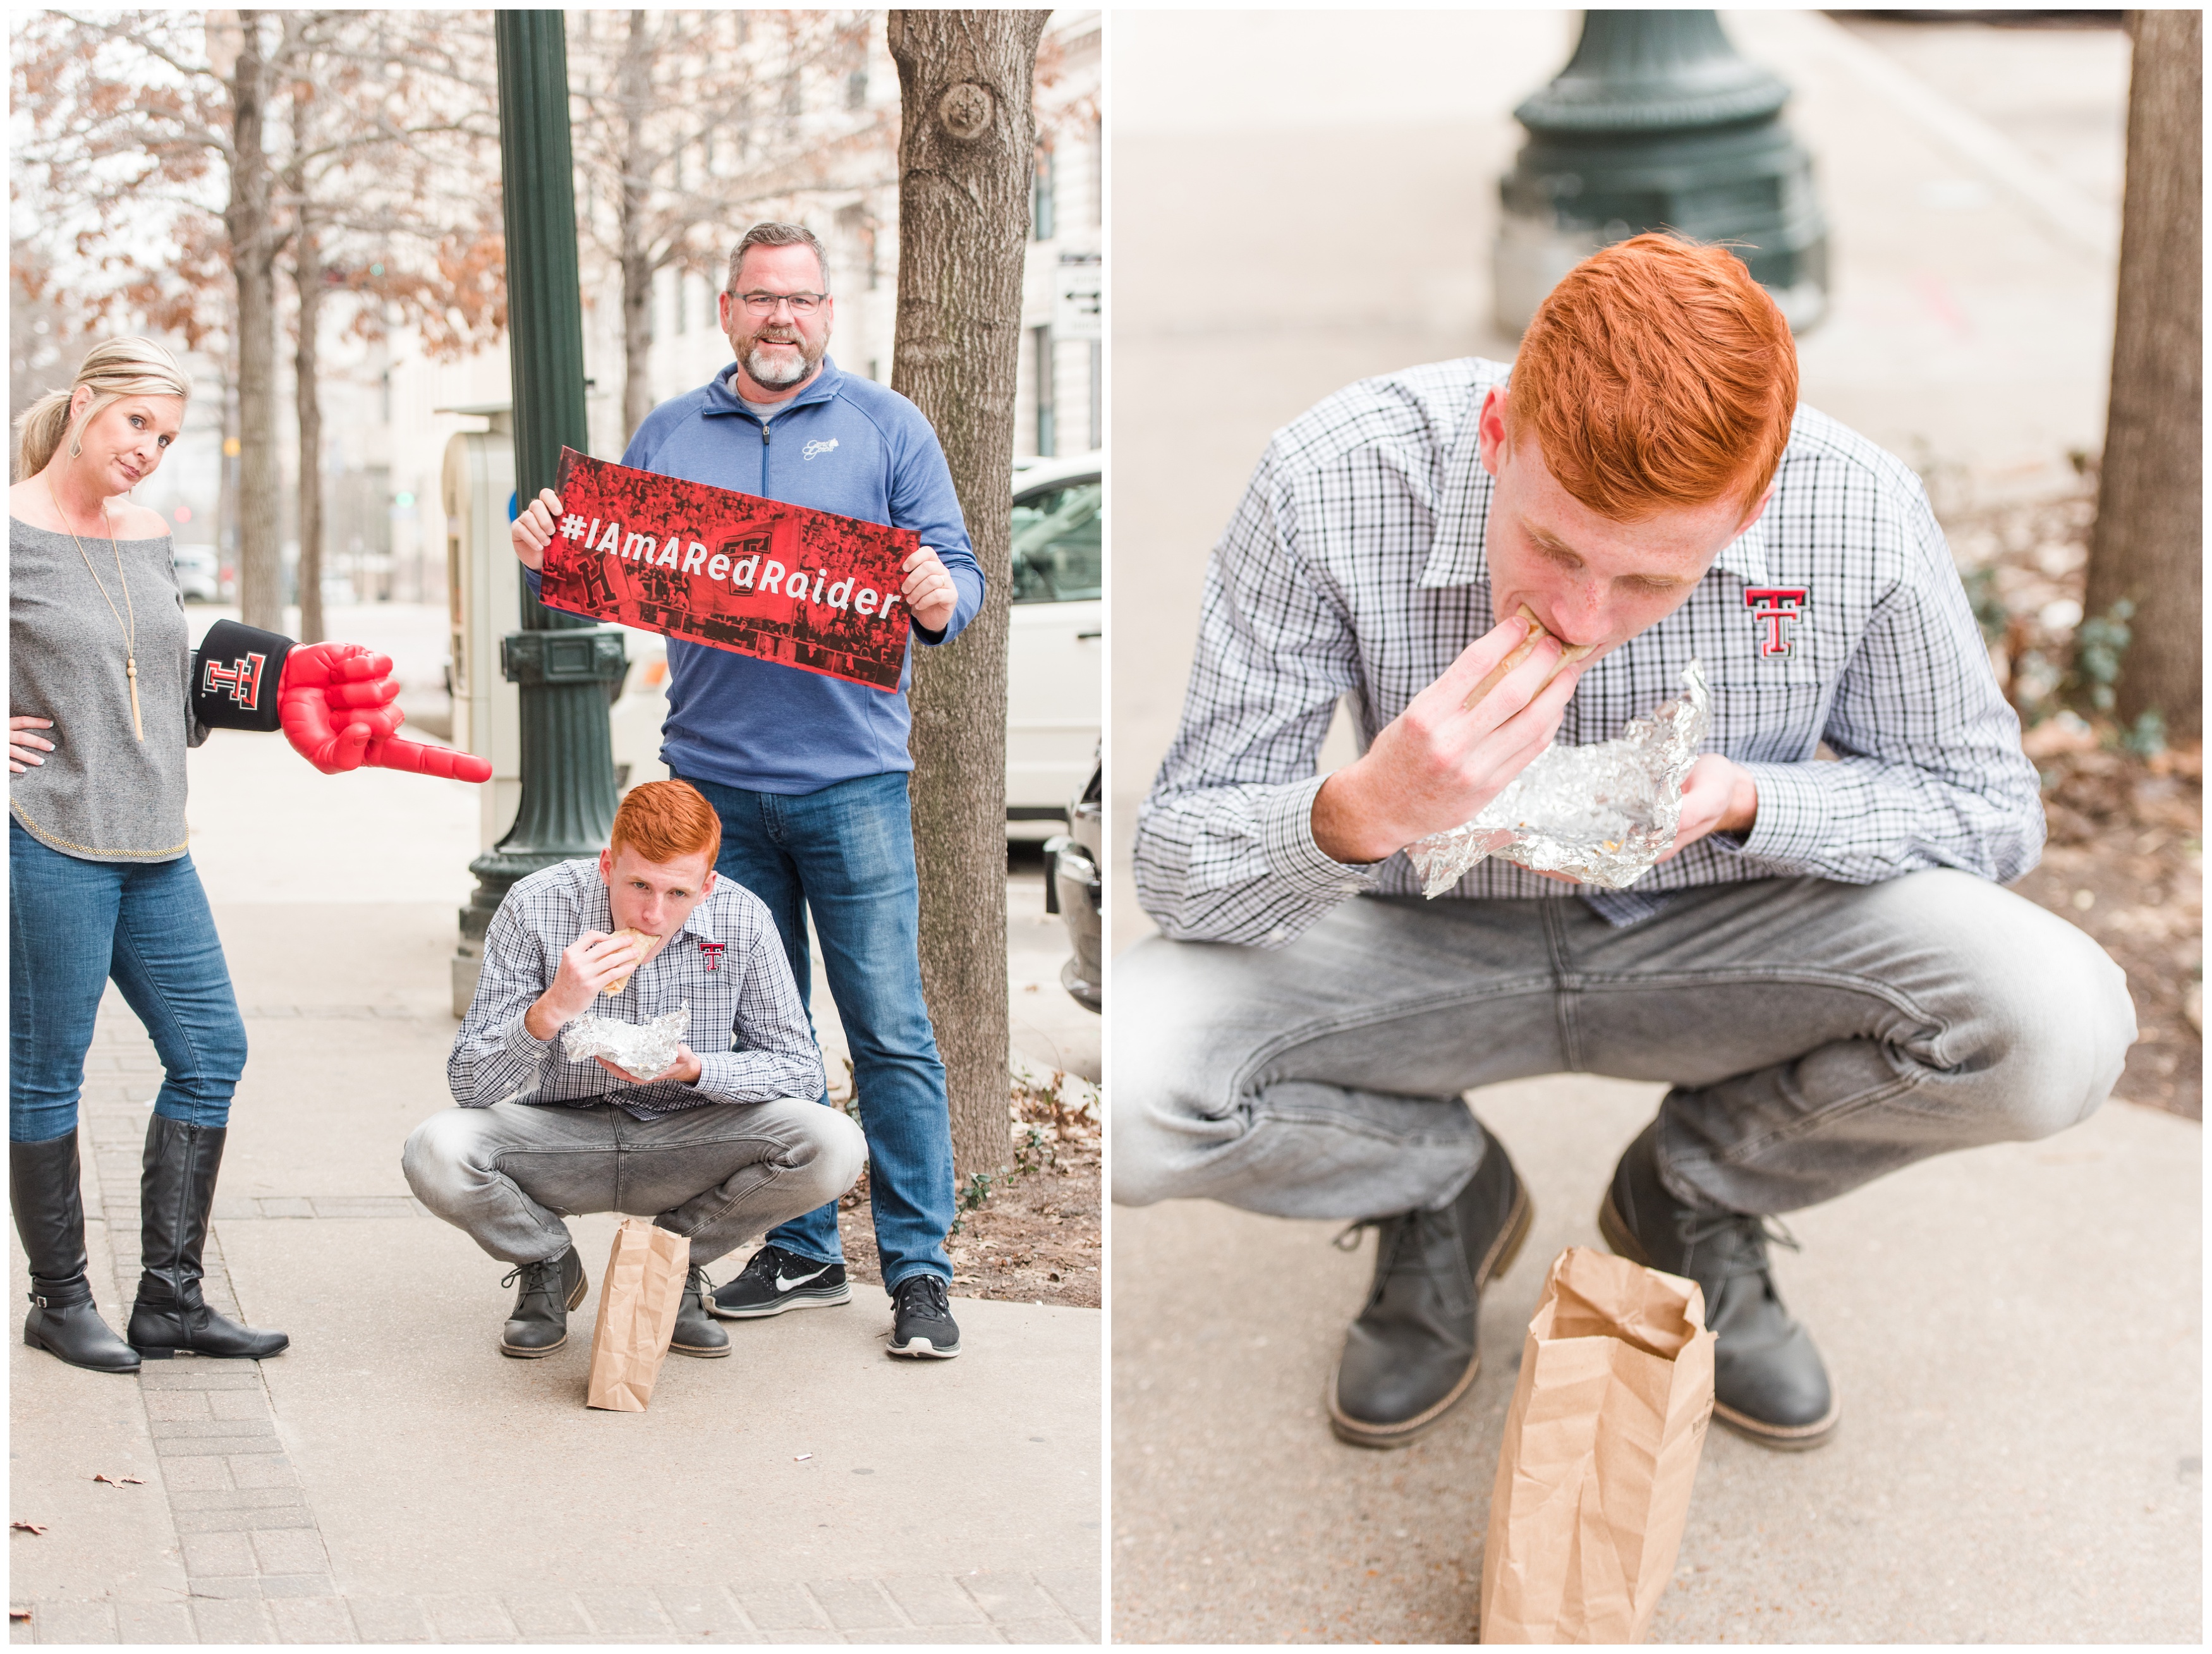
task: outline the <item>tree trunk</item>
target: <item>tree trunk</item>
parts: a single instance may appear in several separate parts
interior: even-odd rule
[[[2175,734],[2201,730],[2202,658],[2202,12],[2133,11],[2128,15],[2134,42],[2121,255],[2107,428],[2087,575],[2087,611],[2102,616],[2122,599],[2132,602],[2131,636],[2117,686],[2117,711],[2129,723],[2154,709]]]
[[[229,198],[225,215],[237,289],[239,410],[241,447],[239,581],[241,617],[247,625],[281,632],[283,609],[279,536],[280,473],[275,429],[276,320],[270,171],[264,149],[267,66],[260,48],[262,13],[242,10],[238,15],[242,44],[231,82],[234,144]]]
[[[634,9],[617,84],[625,134],[617,208],[620,243],[621,302],[624,359],[623,400],[623,439],[625,443],[651,411],[650,352],[653,337],[651,310],[653,269],[646,244],[648,234],[648,198],[652,181],[646,170],[644,125],[650,93],[648,70],[653,52],[647,11]]]
[[[1036,46],[1048,13],[1043,11],[892,10],[886,35],[902,85],[899,275],[892,386],[916,404],[940,438],[987,589],[982,609],[952,647],[914,648],[912,812],[921,891],[921,953],[924,988],[948,1077],[957,1176],[993,1170],[1009,1161],[1005,813],[1006,673],[1012,441],[1035,125],[1032,93]]]
[[[298,512],[300,611],[299,642],[322,642],[325,634],[320,591],[323,567],[323,520],[318,337],[324,274],[317,234],[303,207],[295,241],[295,273],[298,302],[298,335],[295,355],[295,392],[299,447]]]

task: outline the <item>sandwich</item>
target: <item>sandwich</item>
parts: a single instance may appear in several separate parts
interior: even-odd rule
[[[1551,635],[1526,603],[1520,605],[1517,612],[1528,626],[1528,635],[1476,685],[1462,703],[1462,710],[1474,708],[1508,674],[1524,662],[1542,640]],[[1539,692],[1569,664],[1590,655],[1595,645],[1562,645],[1560,656],[1538,689]]]
[[[659,938],[651,933],[632,929],[623,929],[611,933],[611,939],[627,940],[632,945],[641,965]],[[625,991],[637,966],[633,966],[631,970],[606,984],[601,990],[603,995],[617,995]]]

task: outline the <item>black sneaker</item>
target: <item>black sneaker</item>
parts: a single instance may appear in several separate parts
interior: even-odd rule
[[[842,1304],[850,1302],[851,1293],[845,1267],[842,1262],[828,1264],[799,1256],[772,1244],[759,1248],[738,1274],[714,1292],[706,1304],[712,1314],[724,1319],[758,1318],[777,1315],[792,1309]]]
[[[892,1292],[896,1324],[886,1352],[893,1356],[951,1358],[959,1354],[959,1330],[950,1311],[945,1282],[935,1274],[926,1272],[908,1277]]]

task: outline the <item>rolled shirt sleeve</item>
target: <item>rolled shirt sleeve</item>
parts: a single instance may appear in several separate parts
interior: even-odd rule
[[[1179,733],[1139,814],[1135,867],[1140,902],[1169,937],[1279,946],[1304,932],[1338,903],[1371,886],[1378,867],[1341,864],[1324,854],[1311,835],[1312,803],[1324,781],[1314,769],[1340,696],[1356,685],[1356,644],[1345,618],[1297,555],[1294,508],[1278,488],[1273,451],[1260,465],[1208,567],[1198,642]]]

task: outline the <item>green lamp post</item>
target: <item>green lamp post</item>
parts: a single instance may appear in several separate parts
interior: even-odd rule
[[[552,483],[563,444],[584,452],[588,447],[563,15],[557,10],[505,10],[494,13],[498,74],[517,500],[526,502]],[[621,633],[540,605],[524,587],[520,630],[502,639],[501,671],[520,690],[520,797],[514,825],[496,846],[469,864],[479,884],[460,915],[463,951],[473,953],[506,891],[519,879],[562,860],[592,854],[607,844],[617,800],[608,716],[611,695],[628,665]]]
[[[1816,324],[1826,309],[1828,236],[1813,185],[1810,158],[1779,118],[1791,92],[1779,78],[1736,54],[1712,10],[1588,10],[1574,57],[1557,77],[1514,111],[1530,137],[1500,185],[1504,213],[1493,263],[1498,321],[1517,336],[1565,271],[1600,247],[1648,230],[1671,229],[1701,240],[1729,240],[1798,332]]]

